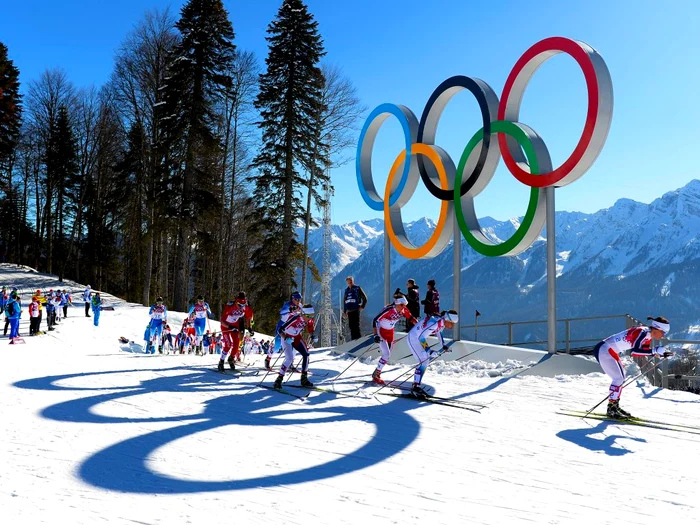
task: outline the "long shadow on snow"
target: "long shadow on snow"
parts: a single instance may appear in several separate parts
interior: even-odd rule
[[[656,387],[652,390],[648,392],[645,390],[646,384],[640,381],[636,385],[641,389],[644,399],[655,397],[662,400],[680,404],[691,403],[700,403],[700,397],[696,400],[681,400],[673,399],[666,397],[657,397],[657,393],[658,394],[667,390],[660,387]]]
[[[14,383],[17,388],[54,391],[98,391],[102,393],[51,405],[42,411],[41,416],[54,421],[100,424],[173,422],[172,427],[143,434],[123,441],[99,451],[85,460],[78,470],[81,480],[97,487],[127,493],[164,494],[224,491],[302,483],[339,476],[375,465],[399,453],[414,441],[419,433],[420,424],[406,411],[420,407],[398,399],[384,405],[362,406],[343,406],[342,402],[325,407],[327,401],[342,400],[329,394],[314,393],[305,404],[283,394],[255,388],[260,377],[243,378],[180,366],[166,369],[126,370],[42,377]],[[279,432],[280,427],[361,420],[375,426],[368,441],[354,451],[327,462],[291,472],[250,478],[215,481],[177,479],[154,471],[148,458],[176,440],[229,425],[260,427],[260,432]],[[124,417],[100,415],[98,405],[114,401],[127,405],[152,407],[147,394],[167,392],[194,393],[203,391],[220,392],[220,396],[201,404],[194,400],[192,414],[161,417]],[[114,387],[64,386],[60,382],[77,381],[110,374],[123,385]],[[142,380],[129,374],[166,374]],[[337,434],[338,446],[343,449],[343,434]],[[289,452],[297,455],[306,453],[303,447]],[[207,466],[203,461],[201,468],[206,471]]]
[[[617,439],[626,439],[646,443],[646,439],[633,437],[628,435],[606,435],[604,439],[593,438],[592,435],[603,433],[611,423],[610,421],[602,421],[594,427],[564,430],[556,434],[559,438],[595,452],[603,452],[607,455],[612,456],[621,456],[633,452],[620,446],[616,446]]]

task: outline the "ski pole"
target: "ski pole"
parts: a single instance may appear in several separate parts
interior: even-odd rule
[[[303,360],[303,356],[301,356],[299,360],[298,360],[296,364],[293,361],[291,367],[284,373],[289,376],[284,378],[283,382],[285,383],[289,381],[292,377],[295,370],[298,370],[298,368],[301,364]]]
[[[621,390],[642,376],[652,371],[660,365],[664,361],[660,360],[659,363],[654,364],[651,368],[643,371],[639,374],[625,382],[620,388]],[[609,395],[604,398],[598,403],[589,410],[586,413],[584,417],[589,415],[591,413],[597,408],[605,401],[609,399]],[[651,362],[644,366],[648,366]]]
[[[399,387],[409,379],[407,378],[397,385],[394,383],[403,377],[415,371],[415,368],[410,368],[408,371],[402,374],[395,379],[391,381],[393,387]],[[441,356],[446,350],[440,350],[436,355],[432,356],[428,355],[426,370],[432,362]],[[373,395],[375,395],[390,384],[386,383],[378,389],[374,391]],[[418,363],[418,367],[427,361],[423,360]],[[439,343],[436,343],[436,345],[431,346],[426,349],[431,349]]]
[[[369,347],[351,362],[343,371],[332,379],[333,380],[328,381],[329,384],[332,384],[341,376],[354,364],[365,355],[371,351],[376,343],[372,343]]]
[[[258,385],[261,385],[269,374],[274,368],[279,360],[283,353],[287,353],[284,350],[283,345],[282,347],[282,351],[278,353],[278,355],[274,362],[271,366],[269,370],[267,370],[264,376]]]
[[[454,360],[455,361],[459,361],[474,354],[475,353],[485,348],[486,348],[486,346],[482,346],[478,348],[478,349],[466,354],[463,356]],[[398,359],[397,362],[412,356],[413,354],[411,353]]]
[[[338,380],[346,371],[360,359],[365,355],[371,351],[376,343],[372,343],[364,352],[357,357],[339,374],[332,379],[329,383],[331,384]],[[407,337],[408,334],[406,334],[392,342],[392,346]]]

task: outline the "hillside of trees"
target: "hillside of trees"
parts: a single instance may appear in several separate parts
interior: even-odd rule
[[[323,40],[317,23],[302,0],[284,0],[267,30],[268,53],[263,65],[253,53],[236,47],[234,26],[221,0],[188,0],[177,17],[168,10],[147,12],[117,50],[110,80],[104,86],[76,87],[61,69],[49,69],[20,86],[20,72],[11,60],[12,52],[0,41],[0,247],[4,261],[30,265],[42,271],[83,282],[146,306],[161,294],[172,309],[184,310],[193,295],[204,294],[216,314],[240,290],[245,290],[256,307],[258,329],[272,329],[281,302],[301,284],[294,280],[302,266],[304,278],[319,274],[307,257],[305,239],[294,235],[299,224],[311,225],[323,206],[332,168],[340,162],[340,153],[352,143],[362,109],[351,82],[326,61]]]

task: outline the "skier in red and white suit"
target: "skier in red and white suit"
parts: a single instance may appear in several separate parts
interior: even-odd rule
[[[394,341],[394,331],[396,323],[403,318],[410,320],[414,325],[417,321],[410,312],[407,307],[408,302],[405,296],[399,295],[394,298],[394,303],[386,306],[381,311],[373,320],[374,342],[379,344],[381,354],[376,368],[372,375],[373,382],[379,384],[386,384],[381,378],[381,372],[383,368],[389,361]]]
[[[224,307],[220,321],[223,338],[223,349],[218,366],[219,371],[224,371],[224,363],[226,356],[230,353],[228,360],[231,370],[235,370],[235,359],[240,355],[240,347],[241,337],[247,326],[253,336],[252,325],[254,313],[252,309],[248,304],[245,292],[240,291],[235,301],[228,302]]]
[[[619,407],[619,400],[621,393],[621,388],[625,379],[625,371],[619,355],[627,351],[631,351],[631,356],[637,357],[658,355],[662,357],[668,357],[673,354],[667,351],[663,346],[651,347],[652,341],[662,339],[670,329],[669,321],[663,317],[651,318],[652,322],[649,327],[643,326],[633,327],[608,337],[596,345],[594,349],[594,355],[605,373],[611,378],[609,401],[607,411],[607,416],[618,419],[632,417],[629,413]]]
[[[300,310],[294,305],[290,305],[290,314],[286,322],[280,327],[279,332],[281,337],[282,347],[285,353],[285,360],[281,368],[278,376],[273,386],[277,389],[281,389],[284,376],[286,372],[292,364],[295,350],[301,354],[302,358],[301,385],[307,387],[313,387],[313,385],[308,379],[309,353],[302,336],[304,329],[308,330],[310,334],[313,333],[314,327],[313,320],[309,317],[314,315],[314,308],[310,305],[304,305]]]

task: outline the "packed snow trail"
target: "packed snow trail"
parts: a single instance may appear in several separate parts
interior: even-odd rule
[[[325,524],[390,523],[413,524],[532,524],[655,524],[667,521],[693,522],[700,513],[696,492],[700,479],[695,463],[700,440],[698,435],[557,415],[558,410],[586,410],[606,394],[610,382],[606,375],[506,378],[492,376],[519,366],[513,362],[494,367],[483,362],[437,363],[424,376],[437,395],[487,405],[478,413],[387,396],[349,397],[311,390],[306,401],[256,387],[264,374],[237,376],[215,372],[217,355],[144,355],[136,345],[120,345],[120,334],[139,343],[147,320],[147,309],[114,300],[115,312],[104,312],[98,329],[74,307],[54,333],[26,339],[26,345],[2,346],[0,429],[0,511],[3,523],[29,524],[65,522],[74,524],[123,523],[171,524],[176,523]],[[636,417],[700,426],[700,397],[688,393],[660,390],[640,381],[624,390],[623,403]],[[362,360],[351,367],[333,387],[352,394],[369,379],[375,363]],[[312,351],[310,370],[328,374],[329,382],[351,362],[321,349]],[[407,368],[386,367],[387,380],[400,376]],[[247,356],[253,366],[261,366],[263,355]],[[295,373],[286,385],[300,383]],[[20,283],[19,271],[12,280]]]

